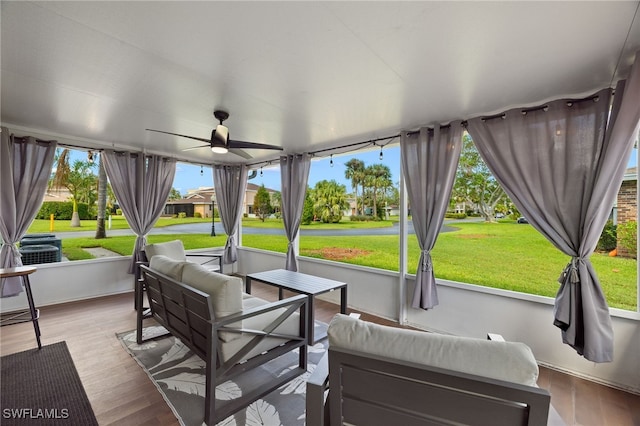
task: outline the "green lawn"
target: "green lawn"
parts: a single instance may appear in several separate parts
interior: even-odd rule
[[[432,254],[434,269],[438,278],[533,294],[555,297],[559,286],[557,280],[570,258],[562,253],[530,226],[507,222],[497,224],[473,223],[456,224],[458,231],[440,234]],[[399,236],[351,236],[346,237],[302,237],[300,241],[301,255],[320,258],[329,258],[353,264],[398,271]],[[637,277],[635,260],[595,253],[591,258],[610,306],[630,310],[637,310]],[[281,252],[286,252],[286,237],[272,237],[265,239],[262,235],[243,235],[243,245]],[[415,236],[409,236],[409,272],[415,273],[420,252]]]
[[[83,220],[80,227],[71,227],[71,220],[54,220],[54,232],[95,231],[97,224],[96,220]],[[204,222],[211,223],[211,219],[193,218],[173,218],[161,217],[156,223],[154,227],[164,227],[173,225]],[[34,220],[27,233],[50,233],[50,220]],[[130,228],[124,216],[119,216],[113,215],[111,222],[111,229],[128,229]],[[217,223],[220,220],[216,219]]]
[[[301,225],[301,229],[358,229],[388,227],[392,226],[393,222],[397,222],[397,217],[388,221],[353,222],[344,217],[340,223],[328,223],[314,222],[308,225]],[[81,227],[71,227],[71,220],[54,220],[54,232],[96,231],[96,220],[87,220],[81,221]],[[268,228],[283,229],[283,223],[281,219],[267,219],[263,222],[256,218],[242,218],[242,226],[252,228]],[[193,223],[211,223],[211,218],[180,218],[160,217],[154,227],[164,227],[174,225]],[[34,220],[27,233],[50,233],[50,220]],[[111,229],[128,229],[129,225],[123,216],[117,216],[113,215],[111,222]],[[219,218],[216,218],[216,222],[220,222]]]
[[[530,226],[505,221],[497,224],[477,223],[455,223],[457,231],[440,234],[438,241],[432,253],[434,269],[438,278],[528,293],[554,297],[559,287],[557,279],[570,259],[554,247],[541,235]],[[398,271],[399,235],[385,236],[354,236],[302,237],[300,241],[301,255],[335,260],[360,265]],[[636,261],[597,253],[591,258],[610,306],[635,311],[637,304],[637,292]],[[73,260],[90,258],[92,256],[80,248],[101,246],[126,256],[132,252],[135,238],[129,235],[98,240],[91,238],[63,239],[63,254]],[[224,246],[226,236],[211,237],[207,235],[181,234],[151,235],[148,239],[150,243],[181,239],[187,249]],[[286,253],[287,242],[285,236],[271,236],[243,234],[243,242],[245,246]],[[414,235],[409,238],[409,272],[415,273],[420,252]],[[161,219],[180,223],[190,219]],[[363,222],[344,222],[345,225],[359,224]],[[264,222],[269,226],[278,221]],[[252,224],[263,223],[258,221],[247,221]],[[385,222],[370,222],[377,224]]]

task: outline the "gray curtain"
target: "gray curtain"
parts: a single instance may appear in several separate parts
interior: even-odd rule
[[[553,323],[561,329],[563,340],[587,359],[596,362],[608,362],[613,360],[613,332],[607,304],[590,259],[612,207],[623,177],[638,128],[640,117],[640,70],[637,58],[628,82],[620,82],[616,88],[614,105],[610,111],[611,89],[605,89],[584,100],[559,100],[548,103],[545,107],[530,111],[519,109],[509,110],[499,118],[487,119],[477,118],[469,121],[468,130],[485,161],[512,200],[533,226],[571,259],[559,279],[561,285],[556,298]]]
[[[21,255],[16,245],[27,231],[41,206],[51,172],[57,145],[57,141],[43,141],[30,137],[17,137],[9,134],[8,128],[2,127],[0,145],[0,235],[2,242],[2,246],[0,250],[0,267],[7,268],[22,266]],[[1,297],[8,297],[18,295],[22,290],[21,280],[17,278],[2,279]]]
[[[280,156],[282,202],[281,211],[286,235],[288,240],[288,247],[285,268],[291,271],[297,271],[297,262],[293,242],[298,232],[301,220],[307,186],[308,177],[310,169],[310,155],[306,153],[299,155]]]
[[[434,273],[430,253],[434,246],[447,209],[462,145],[462,129],[460,121],[441,127],[436,125],[433,129],[423,128],[417,133],[410,134],[402,131],[400,142],[402,170],[406,183],[413,224],[421,251],[416,277],[416,282],[412,305],[415,308],[430,309],[438,304],[438,299]]]
[[[219,210],[220,219],[223,225],[225,232],[228,236],[225,246],[223,258],[224,263],[229,264],[233,263],[237,261],[237,244],[234,239],[243,211],[243,205],[248,177],[248,169],[246,165],[215,165],[213,169],[213,175],[216,198]]]
[[[137,236],[130,266],[129,273],[134,273],[136,262],[141,259],[141,252],[146,244],[146,237],[162,213],[174,180],[176,165],[176,160],[153,155],[147,157],[142,153],[118,152],[108,150],[103,153],[104,165],[118,203],[131,228]]]

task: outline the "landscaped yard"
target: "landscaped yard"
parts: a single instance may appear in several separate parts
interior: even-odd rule
[[[479,223],[455,223],[457,231],[442,233],[432,253],[434,269],[438,278],[528,293],[554,297],[559,287],[557,279],[570,259],[559,251],[529,225],[516,224],[510,220],[495,224]],[[300,242],[300,255],[398,271],[399,237],[395,235],[385,236],[302,236]],[[591,257],[610,306],[635,311],[637,304],[636,260],[609,256],[597,253]],[[101,240],[90,238],[63,239],[63,250],[66,256],[74,260],[92,257],[81,248],[100,246],[123,255],[129,255],[132,251],[135,237],[131,236],[116,236]],[[148,239],[150,243],[181,239],[187,249],[225,246],[225,235],[216,236],[189,234],[170,234],[166,235],[150,235]],[[287,242],[285,236],[271,235],[243,234],[243,242],[245,246],[286,253]],[[409,238],[409,272],[415,273],[420,252],[414,235]],[[390,226],[390,222],[345,222],[338,225],[365,227],[372,224]],[[161,219],[163,225],[183,223],[187,220],[207,222],[211,219]],[[269,220],[265,226],[281,225],[281,221]],[[262,222],[245,220],[249,226]],[[38,231],[30,228],[30,232],[48,232],[48,228]],[[315,223],[308,228],[321,229]]]

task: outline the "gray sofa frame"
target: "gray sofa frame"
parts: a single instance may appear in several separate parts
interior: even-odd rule
[[[550,402],[550,396],[547,391],[539,388],[433,367],[416,364],[339,348],[328,349],[328,376],[326,363],[318,366],[307,383],[307,425],[341,425],[345,424],[375,426],[396,424],[405,426],[430,425],[521,425],[538,426],[547,425]],[[329,385],[330,389],[326,406],[324,400],[324,391]]]
[[[296,296],[217,319],[214,314],[212,303],[208,294],[177,281],[144,265],[140,265],[141,276],[147,291],[152,317],[206,362],[205,424],[213,425],[231,415],[307,371],[307,349],[306,345],[308,333],[307,310],[307,296],[303,295]],[[251,391],[243,393],[242,397],[229,401],[221,401],[218,407],[215,400],[215,386],[298,348],[298,367],[287,372],[278,378],[255,384]],[[226,362],[222,361],[218,336],[219,331],[248,334],[254,336],[242,349]],[[284,312],[261,330],[238,328],[233,325],[244,319],[282,308]],[[299,311],[300,327],[300,335],[292,336],[274,333],[275,329],[287,318]],[[247,354],[267,337],[287,338],[286,343],[244,361]]]

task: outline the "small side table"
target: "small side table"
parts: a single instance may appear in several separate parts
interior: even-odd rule
[[[300,294],[304,294],[308,296],[309,317],[309,335],[308,337],[309,345],[313,345],[317,342],[327,337],[326,330],[322,330],[315,336],[314,296],[339,289],[341,293],[340,310],[341,314],[346,314],[347,308],[347,283],[332,280],[324,278],[282,269],[247,274],[245,278],[245,287],[246,293],[251,294],[251,282],[256,281],[279,288],[279,299],[283,300],[283,290],[287,290]]]
[[[0,326],[14,324],[29,321],[33,323],[35,333],[38,346],[38,350],[42,348],[40,336],[41,336],[38,322],[39,316],[39,310],[35,308],[35,306],[29,280],[29,275],[36,271],[36,267],[30,266],[18,266],[20,267],[8,268],[0,268],[0,280],[12,277],[21,277],[26,293],[29,306],[29,310],[15,312],[11,312],[4,314],[0,317]],[[30,314],[30,318],[26,317],[29,312]]]

